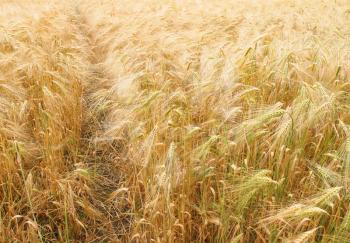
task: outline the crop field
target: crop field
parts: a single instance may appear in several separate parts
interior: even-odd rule
[[[170,242],[218,242],[227,243],[264,242],[340,242],[350,242],[350,2],[345,0],[104,0],[0,0],[0,242]]]

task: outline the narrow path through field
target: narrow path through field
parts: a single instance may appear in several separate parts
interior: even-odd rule
[[[114,147],[109,144],[99,142],[98,138],[103,132],[103,123],[105,116],[104,110],[99,107],[98,99],[94,96],[104,89],[104,84],[108,83],[108,79],[103,64],[103,57],[99,51],[98,44],[94,35],[94,29],[90,26],[86,20],[86,16],[79,10],[79,6],[75,7],[76,16],[74,16],[75,23],[78,27],[81,36],[88,48],[89,53],[88,57],[89,67],[88,69],[89,77],[84,84],[83,91],[83,123],[82,127],[80,152],[82,157],[83,163],[87,165],[92,170],[94,175],[92,188],[94,197],[92,204],[96,210],[100,213],[98,218],[99,224],[96,234],[101,236],[99,240],[116,239],[125,233],[125,226],[128,224],[121,221],[118,213],[118,208],[114,207],[113,201],[109,200],[110,194],[119,188],[118,183],[120,180],[116,168],[113,164],[116,159],[111,154],[117,154]]]

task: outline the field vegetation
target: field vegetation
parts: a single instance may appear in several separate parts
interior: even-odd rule
[[[1,0],[0,5],[0,242],[312,242],[350,242],[350,3],[345,0],[269,0],[265,1],[245,0],[139,0],[50,1],[38,0]]]

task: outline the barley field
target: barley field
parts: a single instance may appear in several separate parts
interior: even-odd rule
[[[350,242],[350,2],[346,0],[142,0],[135,1],[124,0],[0,0],[0,242],[224,242],[233,243],[256,242]]]

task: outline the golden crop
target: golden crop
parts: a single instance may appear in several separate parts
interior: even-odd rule
[[[265,1],[249,0],[93,0],[70,1],[66,0],[1,0],[0,5],[0,242],[289,242],[350,242],[350,6],[347,0],[269,0]]]

